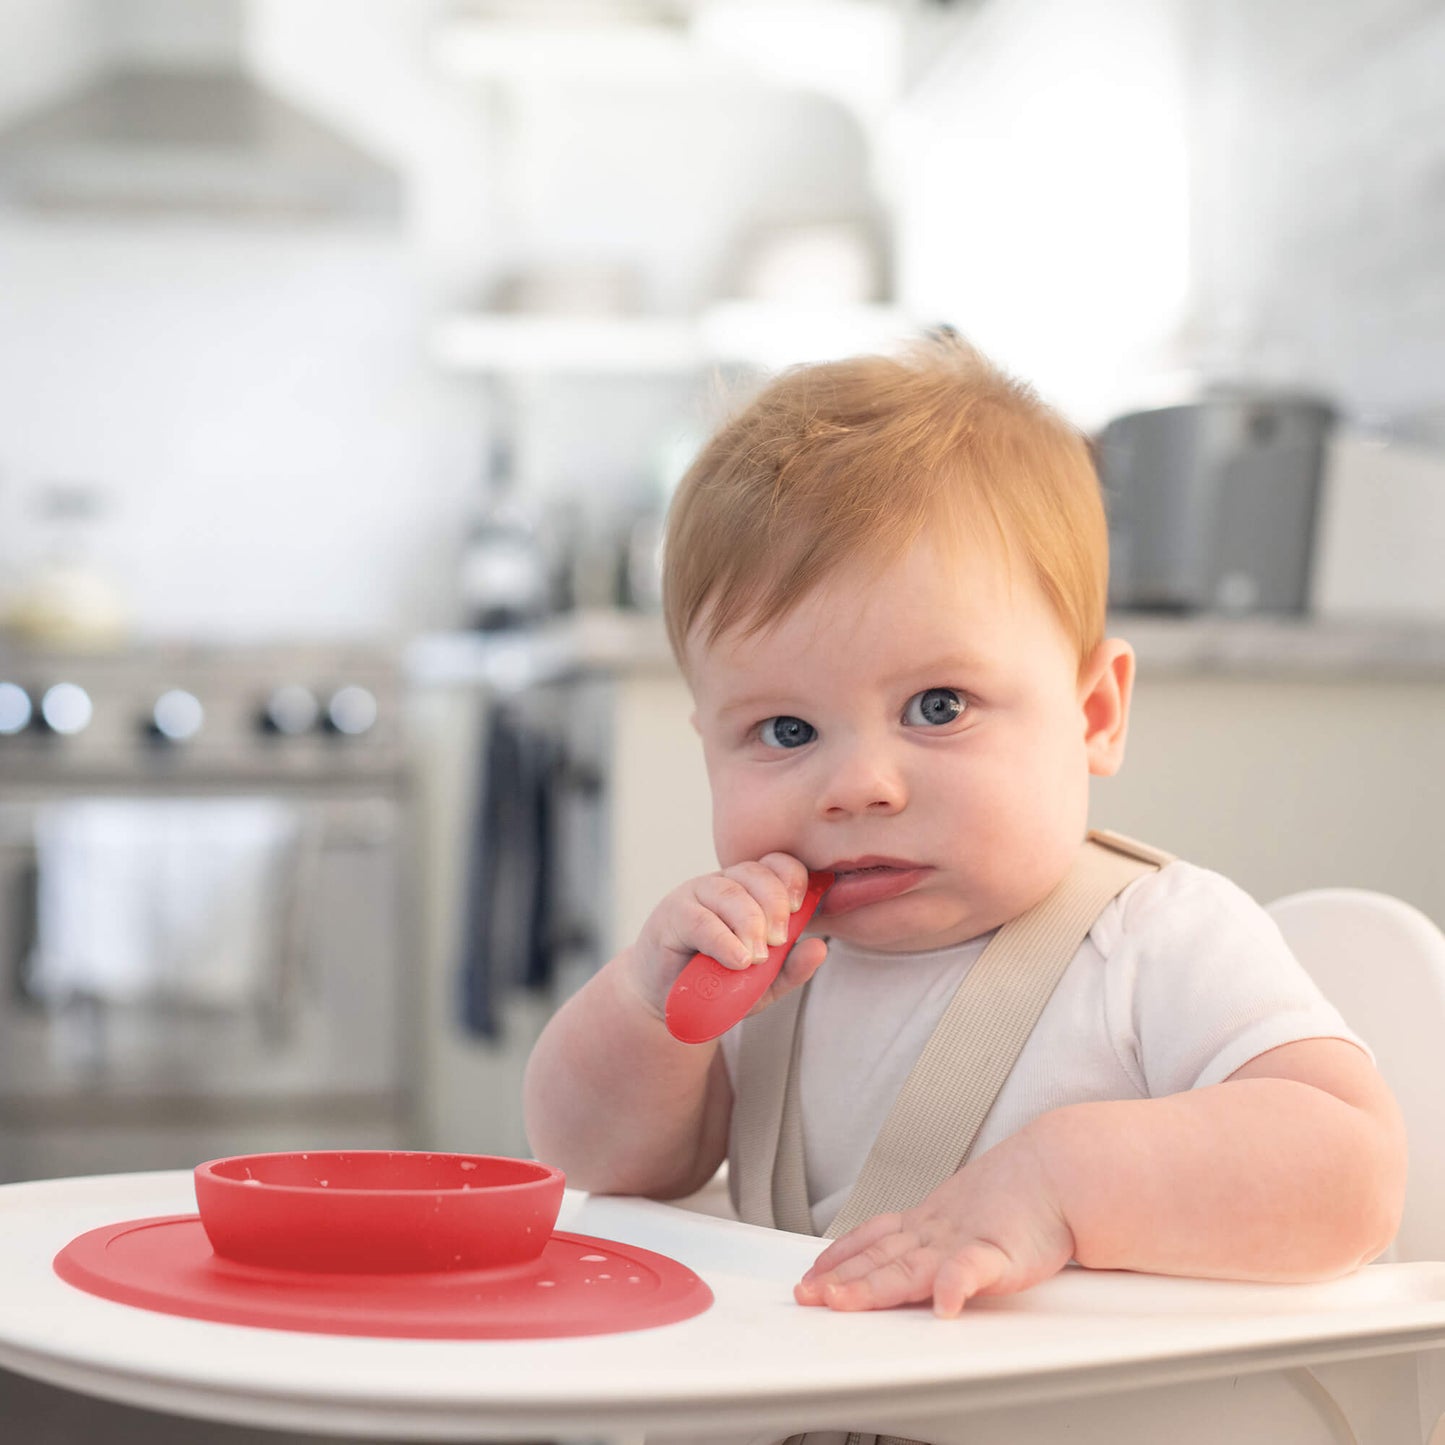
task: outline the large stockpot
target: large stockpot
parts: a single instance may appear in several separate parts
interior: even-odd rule
[[[1335,419],[1332,407],[1319,397],[1240,390],[1208,394],[1196,401],[1125,414],[1110,422],[1099,439],[1099,468],[1108,506],[1111,552],[1110,605],[1123,608],[1183,611],[1299,613],[1307,609],[1325,448]]]

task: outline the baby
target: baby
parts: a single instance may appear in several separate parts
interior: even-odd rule
[[[1024,1290],[1067,1265],[1273,1281],[1313,1280],[1345,1273],[1382,1252],[1398,1227],[1407,1161],[1402,1124],[1369,1053],[1310,981],[1263,910],[1222,876],[1123,840],[1087,841],[1088,778],[1115,773],[1123,757],[1135,660],[1127,643],[1104,635],[1108,534],[1087,442],[1035,396],[952,336],[909,352],[785,372],[711,439],[681,484],[668,521],[663,585],[670,640],[691,690],[710,783],[718,870],[669,892],[640,931],[549,1023],[530,1060],[524,1100],[531,1146],[581,1190],[677,1198],[701,1188],[725,1160],[744,1219],[839,1235],[794,1287],[798,1303],[851,1311],[927,1301],[940,1317],[956,1316],[971,1297]],[[973,986],[967,1013],[989,1007],[1025,938],[1057,929],[1062,900],[1102,855],[1120,866],[1070,936],[973,1135],[895,1199],[892,1164],[870,1171],[882,1184],[845,1207],[885,1125],[899,1159],[894,1102],[938,1100],[936,1083],[905,1084],[925,1052],[937,1080],[969,1079],[978,1053],[933,1032],[960,986]],[[679,1043],[663,1023],[668,989],[697,950],[744,970],[782,940],[812,869],[837,875],[816,917],[750,1018],[712,1044]],[[784,1126],[761,1155],[737,1125],[785,1087]],[[1004,968],[989,947],[1010,940]]]

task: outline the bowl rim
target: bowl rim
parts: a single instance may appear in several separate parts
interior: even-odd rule
[[[508,1156],[437,1150],[360,1149],[316,1149],[271,1151],[223,1156],[194,1165],[193,1176],[198,1182],[203,1179],[224,1188],[234,1187],[252,1190],[256,1185],[272,1194],[286,1193],[334,1199],[359,1196],[404,1198],[425,1195],[467,1196],[473,1198],[494,1198],[501,1194],[526,1190],[540,1191],[555,1185],[565,1186],[565,1175],[561,1169],[540,1161]],[[265,1180],[247,1181],[216,1171],[216,1166],[279,1159],[296,1159],[303,1155],[320,1159],[380,1154],[466,1161],[489,1162],[497,1161],[527,1166],[537,1171],[536,1177],[480,1187],[473,1186],[371,1187],[344,1186],[338,1189],[317,1185],[275,1183]]]

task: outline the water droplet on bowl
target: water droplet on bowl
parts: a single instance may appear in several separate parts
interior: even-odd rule
[[[607,1256],[599,1254],[588,1254],[580,1257],[583,1262],[606,1262]]]

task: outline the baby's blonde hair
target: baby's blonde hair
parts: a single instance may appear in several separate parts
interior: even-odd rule
[[[669,638],[678,661],[686,667],[686,644],[695,627],[708,646],[736,627],[749,636],[785,616],[808,592],[845,564],[863,560],[884,567],[897,560],[926,532],[987,527],[1008,557],[1025,559],[1084,663],[1104,636],[1108,566],[1107,531],[1099,483],[1086,438],[1026,385],[1006,375],[955,334],[944,331],[897,357],[871,356],[796,368],[782,374],[712,436],[680,483],[669,513],[663,557],[663,602]]]

